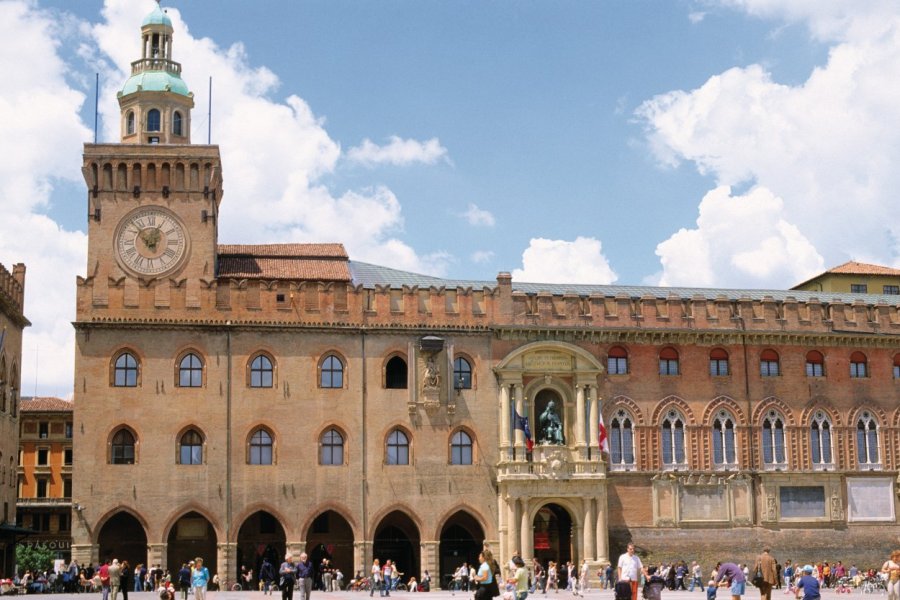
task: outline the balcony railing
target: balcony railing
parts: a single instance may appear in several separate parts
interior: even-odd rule
[[[181,70],[181,64],[167,59],[157,58],[146,58],[131,62],[132,70],[132,75],[136,75],[146,71],[165,71],[180,76]]]
[[[72,505],[72,501],[71,497],[65,497],[63,498],[17,498],[17,507],[69,507]]]

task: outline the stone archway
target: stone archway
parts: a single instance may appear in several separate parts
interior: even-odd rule
[[[217,573],[217,535],[214,527],[206,517],[195,511],[191,511],[183,515],[172,525],[167,538],[167,567],[170,573],[177,573],[182,565],[197,557],[203,558],[204,565],[212,575]]]
[[[328,510],[319,514],[312,522],[307,533],[307,553],[312,563],[318,570],[323,558],[327,558],[333,567],[338,568],[344,576],[345,585],[355,575],[354,554],[354,537],[352,527],[344,517],[334,510]]]
[[[130,565],[147,564],[147,536],[143,526],[136,517],[124,510],[114,515],[105,522],[98,535],[99,557],[101,562],[115,558],[120,561],[127,560]]]
[[[254,576],[254,582],[258,580],[263,558],[267,558],[277,572],[286,552],[286,535],[283,527],[276,517],[267,511],[261,510],[248,516],[244,521],[239,529],[237,543],[237,559],[234,576],[236,581],[242,566],[253,570]]]
[[[453,572],[464,562],[470,565],[477,563],[478,555],[483,546],[484,538],[483,528],[475,518],[467,512],[460,510],[448,518],[441,530],[439,554],[439,572],[441,588],[447,589],[447,583]]]
[[[565,508],[555,503],[548,503],[539,509],[533,519],[533,548],[534,556],[545,566],[549,561],[553,561],[560,565],[564,565],[567,561],[576,561],[576,556],[573,531],[574,520]],[[564,569],[558,569],[559,575],[559,584],[562,588],[566,582],[566,573]]]
[[[393,511],[384,517],[377,526],[373,540],[373,556],[380,559],[383,564],[386,559],[392,560],[399,572],[403,573],[403,582],[413,575],[420,581],[420,534],[418,528],[409,516],[400,511]]]

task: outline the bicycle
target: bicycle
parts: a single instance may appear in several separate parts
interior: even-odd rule
[[[242,591],[243,589],[240,583],[236,582],[231,586],[230,590],[233,591]]]

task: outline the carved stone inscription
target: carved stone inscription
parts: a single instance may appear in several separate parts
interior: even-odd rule
[[[696,486],[681,487],[680,494],[681,521],[723,521],[728,520],[727,495],[725,486],[694,485]]]
[[[559,352],[549,351],[542,351],[538,352],[533,352],[525,355],[523,361],[525,370],[529,371],[546,372],[564,372],[571,371],[573,367],[573,360],[571,356]]]

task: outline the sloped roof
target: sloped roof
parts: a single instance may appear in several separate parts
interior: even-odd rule
[[[19,400],[19,408],[21,412],[73,412],[74,402],[56,397],[21,397]]]
[[[889,267],[852,261],[849,261],[826,271],[826,273],[835,274],[867,275],[890,276],[900,276],[900,270]]]
[[[260,245],[218,245],[218,277],[250,279],[336,281],[350,282],[351,278],[348,263],[348,256],[342,244],[264,244]]]

